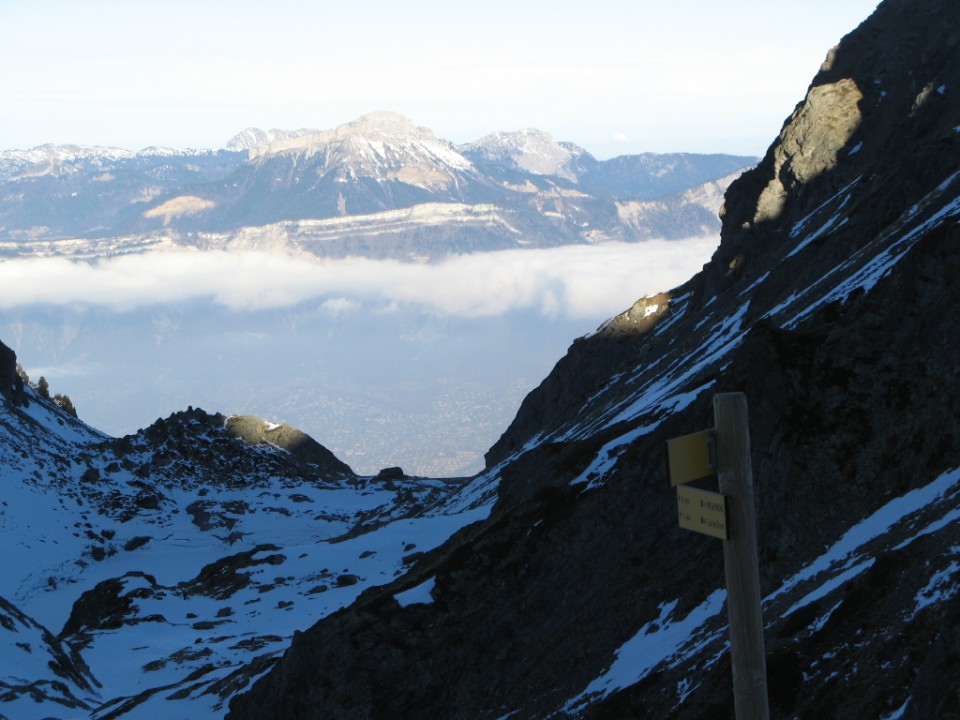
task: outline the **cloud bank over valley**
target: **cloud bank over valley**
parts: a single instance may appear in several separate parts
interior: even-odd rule
[[[302,428],[362,474],[398,464],[413,475],[450,476],[471,474],[482,468],[482,455],[507,427],[525,395],[542,381],[576,337],[587,334],[640,297],[680,285],[708,261],[719,239],[697,239],[502,251],[456,256],[435,264],[363,259],[327,260],[275,252],[162,251],[84,262],[54,257],[0,261],[0,338],[14,349],[33,381],[45,375],[53,391],[69,394],[84,421],[111,434],[122,436],[189,406],[231,414],[250,414]]]
[[[86,304],[122,311],[149,305],[208,299],[221,306],[240,311],[274,309],[316,300],[331,314],[342,315],[365,311],[388,312],[402,305],[427,313],[468,317],[483,317],[530,309],[543,315],[600,320],[625,308],[638,297],[675,286],[699,270],[718,244],[718,237],[672,241],[655,240],[637,244],[618,243],[533,250],[513,250],[462,255],[432,264],[358,258],[331,260],[274,252],[174,251],[120,256],[90,263],[54,257],[9,260],[0,264],[1,307],[8,309],[31,304]]]

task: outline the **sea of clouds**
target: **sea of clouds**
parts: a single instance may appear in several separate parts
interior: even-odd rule
[[[414,306],[424,312],[469,317],[500,315],[516,310],[535,310],[543,315],[602,319],[623,310],[639,297],[672,288],[689,278],[709,257],[719,240],[713,237],[673,241],[653,241],[467,254],[429,264],[359,258],[323,260],[310,256],[271,252],[177,251],[124,255],[85,263],[56,257],[0,261],[0,308],[37,304],[87,304],[122,310],[148,305],[207,299],[234,310],[264,310],[318,299],[332,315],[365,310],[388,311],[399,305]]]

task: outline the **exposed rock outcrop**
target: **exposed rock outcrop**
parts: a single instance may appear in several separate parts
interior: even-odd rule
[[[275,423],[252,416],[233,416],[226,419],[226,429],[229,434],[252,444],[265,443],[285,450],[302,462],[315,466],[326,475],[354,475],[349,466],[341,461],[331,452],[307,434],[285,423]]]
[[[16,353],[1,342],[0,343],[0,396],[11,402],[18,402],[23,392],[23,383],[17,371]]]
[[[804,101],[799,104],[758,166],[742,176],[728,194],[722,215],[724,241],[709,270],[704,295],[708,298],[723,287],[721,278],[742,277],[777,252],[801,219],[809,231],[830,218],[847,195],[857,208],[844,208],[858,225],[828,242],[826,232],[814,239],[819,247],[838,256],[853,252],[858,241],[881,232],[931,188],[931,182],[945,179],[957,167],[953,153],[957,130],[950,124],[960,108],[960,96],[955,90],[956,62],[960,49],[960,37],[950,8],[937,3],[883,2],[872,17],[828,54]]]

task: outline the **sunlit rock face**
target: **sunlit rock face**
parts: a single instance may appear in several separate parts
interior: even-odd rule
[[[837,156],[849,143],[861,122],[859,104],[863,97],[854,79],[845,78],[833,83],[811,87],[805,100],[792,117],[774,148],[774,176],[759,197],[753,224],[777,219],[783,210],[790,188],[810,182],[837,164]]]
[[[228,434],[255,445],[266,445],[276,447],[286,451],[299,460],[315,467],[323,473],[330,475],[353,475],[352,470],[344,463],[338,460],[333,454],[304,432],[285,423],[277,423],[250,416],[234,416],[226,419],[225,426]]]
[[[863,233],[876,233],[891,222],[916,192],[918,178],[925,183],[944,177],[951,164],[949,149],[957,135],[947,119],[957,109],[958,94],[949,92],[960,42],[956,27],[941,18],[941,8],[934,2],[914,6],[885,2],[868,21],[828,52],[804,99],[800,102],[758,166],[737,179],[722,208],[724,242],[716,257],[725,276],[742,275],[745,261],[755,265],[780,238],[789,237],[801,220],[808,228],[817,216],[827,220],[836,208],[827,201],[847,196],[844,191],[855,188],[865,210],[860,221]],[[832,243],[838,253],[851,251]]]

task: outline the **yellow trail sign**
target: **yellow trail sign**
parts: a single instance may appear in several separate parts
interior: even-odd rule
[[[725,540],[729,537],[726,513],[726,497],[721,494],[686,486],[677,486],[677,495],[679,522],[680,527]]]
[[[769,710],[757,550],[755,509],[746,397],[741,393],[722,393],[713,397],[715,428],[667,441],[667,457],[671,484],[677,488],[679,525],[683,528],[723,539],[724,569],[726,585],[735,714],[738,719],[769,720]],[[719,493],[695,488],[684,484],[716,474]]]
[[[715,434],[713,428],[666,441],[667,443],[668,468],[672,487],[676,486],[716,474],[716,469],[712,460],[711,448]]]

